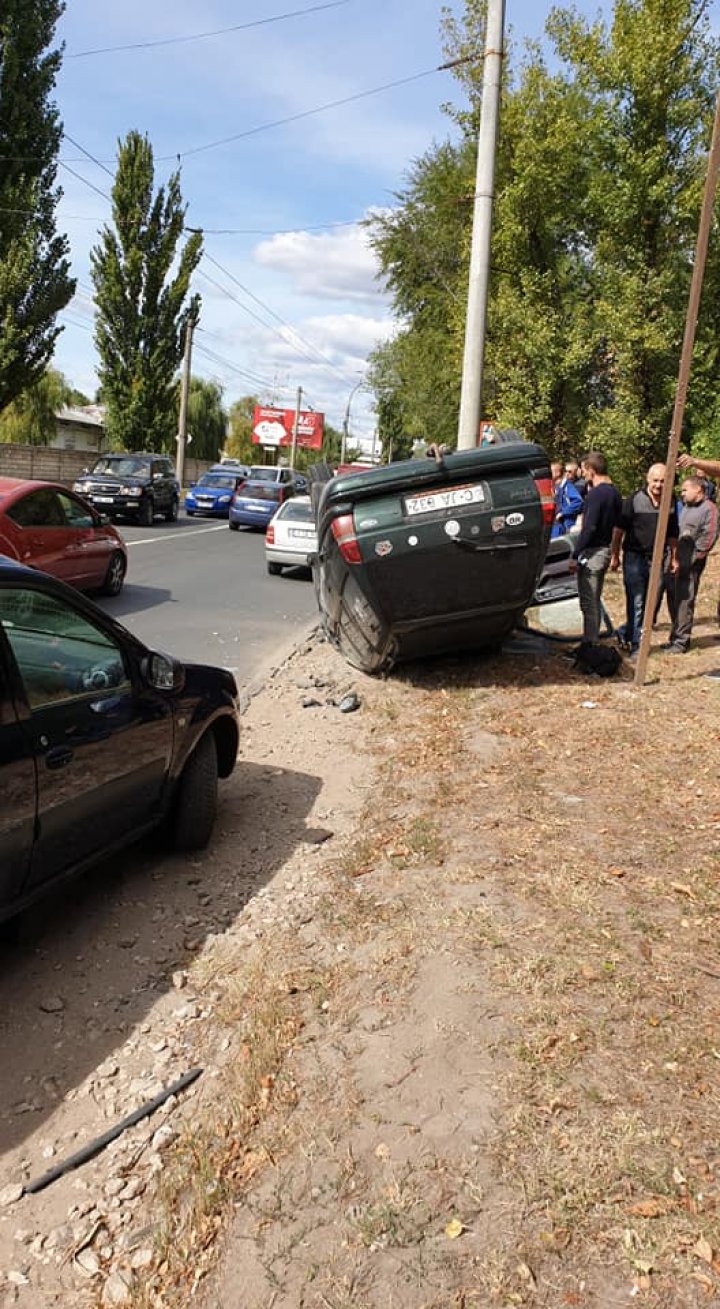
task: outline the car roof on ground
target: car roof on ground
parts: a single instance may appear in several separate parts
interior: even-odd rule
[[[3,554],[0,554],[0,580],[8,576],[13,580],[17,580],[17,576],[31,578],[37,580],[38,577],[47,578],[46,574],[42,573],[37,569],[28,566]]]

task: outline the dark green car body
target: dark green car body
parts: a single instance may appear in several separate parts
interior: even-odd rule
[[[395,661],[448,651],[496,646],[508,635],[531,600],[543,566],[554,510],[548,458],[542,447],[519,441],[447,455],[440,460],[423,458],[335,477],[324,486],[317,508],[319,545],[312,569],[324,632],[352,664],[368,672],[385,672]]]

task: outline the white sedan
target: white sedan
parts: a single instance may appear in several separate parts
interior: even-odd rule
[[[265,548],[267,570],[272,575],[281,574],[283,567],[308,567],[310,556],[318,550],[317,528],[309,496],[292,496],[281,505],[266,529]]]

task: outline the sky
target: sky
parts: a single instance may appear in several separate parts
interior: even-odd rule
[[[55,97],[65,129],[58,180],[63,189],[57,224],[68,235],[78,292],[64,314],[54,362],[72,384],[92,397],[97,385],[89,254],[103,224],[110,220],[109,198],[118,141],[134,128],[148,135],[155,153],[157,185],[179,164],[188,225],[204,228],[206,253],[193,280],[203,302],[193,359],[193,373],[222,383],[226,403],[256,393],[262,402],[294,407],[298,387],[303,387],[303,406],[322,411],[339,428],[349,407],[350,439],[368,448],[375,425],[371,396],[362,383],[368,354],[397,327],[360,219],[391,206],[413,160],[455,132],[442,103],[463,104],[461,88],[449,72],[435,71],[443,61],[440,0],[209,0],[202,5],[184,0],[70,0],[56,33],[66,48]],[[535,0],[507,0],[506,22],[515,44],[540,35],[550,6]],[[608,10],[610,5],[582,0],[574,6],[589,18]],[[334,103],[389,84],[402,83],[341,105]],[[448,6],[458,16],[464,5],[456,0]]]

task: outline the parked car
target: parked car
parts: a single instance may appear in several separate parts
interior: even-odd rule
[[[171,460],[167,457],[145,453],[111,454],[100,457],[89,471],[83,474],[74,484],[73,489],[97,508],[111,517],[129,518],[146,527],[152,526],[156,516],[161,515],[169,522],[176,521],[179,509],[180,489]]]
[[[264,530],[280,505],[298,492],[298,475],[290,468],[271,466],[252,466],[244,483],[235,493],[231,502],[229,514],[229,527],[236,532],[241,525]]]
[[[164,822],[176,848],[199,849],[209,841],[216,810],[218,777],[228,777],[235,765],[239,735],[237,691],[233,676],[223,669],[181,663],[167,655],[151,651],[93,603],[51,578],[7,559],[0,559],[0,918],[10,917],[48,889]]]
[[[61,485],[0,477],[0,553],[27,565],[40,569],[81,590],[96,590],[108,595],[117,595],[122,588],[127,568],[127,552],[122,538],[106,517]]]
[[[188,515],[203,514],[221,517],[228,517],[233,493],[246,481],[249,470],[247,467],[232,465],[219,465],[212,468],[202,475],[197,482],[192,484],[185,497],[185,510]]]
[[[284,502],[277,511],[266,529],[265,548],[267,571],[272,575],[279,575],[284,567],[309,567],[311,556],[317,551],[317,531],[310,497],[297,495]]]
[[[547,455],[540,447],[517,439],[478,449],[401,462],[329,480],[320,492],[317,512],[319,549],[312,562],[315,586],[324,632],[352,664],[368,672],[386,671],[397,660],[446,651],[499,646],[530,602],[543,567],[555,509]]]

